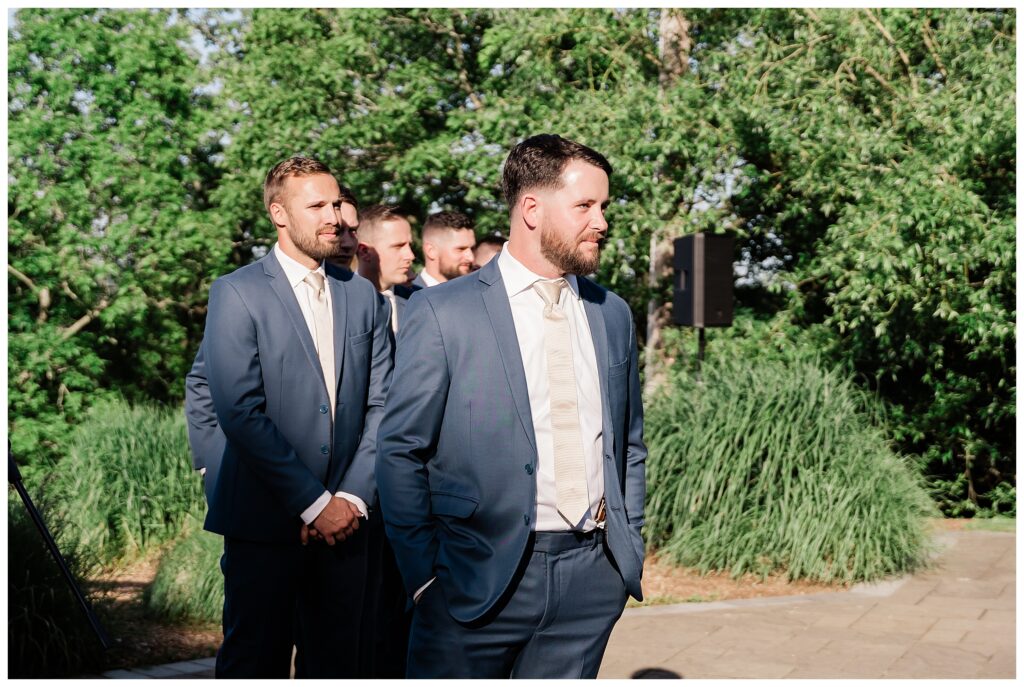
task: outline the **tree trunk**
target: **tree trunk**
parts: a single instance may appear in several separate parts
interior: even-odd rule
[[[647,328],[645,346],[645,396],[649,394],[661,384],[665,376],[665,362],[662,356],[662,328],[668,325],[671,315],[670,304],[664,302],[656,295],[664,279],[671,275],[672,261],[672,243],[674,222],[670,219],[666,224],[653,230],[650,243],[648,280],[651,288],[655,293],[649,301],[647,311]],[[659,99],[664,100],[666,91],[674,82],[688,71],[690,53],[692,42],[689,35],[690,23],[679,9],[666,8],[661,10],[659,25],[659,55],[660,61],[659,84]],[[661,170],[656,170],[656,176],[660,178],[662,174]]]

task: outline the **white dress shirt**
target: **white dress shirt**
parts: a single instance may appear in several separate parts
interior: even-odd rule
[[[312,300],[316,295],[311,286],[303,280],[312,271],[318,272],[325,278],[324,287],[330,321],[328,325],[333,332],[333,311],[331,307],[330,282],[326,278],[323,262],[315,270],[311,270],[290,257],[275,243],[273,250],[292,288],[313,342],[316,347],[316,334]],[[301,514],[302,520],[308,525],[314,521],[328,504],[331,498],[329,491],[325,490],[322,495]],[[357,496],[339,491],[335,495],[349,501],[355,505],[363,517],[367,517],[367,508],[365,502]],[[344,342],[335,338],[336,345],[344,345]]]
[[[386,289],[380,292],[382,295],[386,297],[389,302],[391,307],[390,322],[393,333],[397,334],[398,323],[396,295],[394,293],[393,289]]]
[[[549,382],[544,338],[545,328],[543,319],[544,301],[532,284],[546,279],[531,272],[506,249],[501,251],[496,259],[509,300],[525,373],[538,455],[536,475],[537,489],[537,531],[592,530],[597,524],[594,519],[604,492],[602,455],[603,451],[602,399],[594,343],[575,275],[565,275],[569,287],[561,291],[560,302],[569,324],[574,369],[577,387],[577,403],[590,510],[581,523],[569,523],[558,513],[554,463],[553,436],[551,426]]]
[[[427,287],[432,287],[440,284],[441,282],[429,274],[425,268],[420,274],[423,281]]]
[[[545,303],[532,284],[545,278],[533,273],[512,256],[507,248],[498,253],[496,259],[509,300],[526,378],[538,456],[537,477],[537,512],[536,531],[565,531],[575,529],[586,531],[605,526],[595,522],[594,518],[605,492],[601,460],[603,448],[603,410],[596,354],[588,321],[575,275],[565,275],[568,287],[562,291],[559,302],[568,320],[572,345],[573,364],[577,385],[577,402],[590,508],[582,523],[568,523],[557,511],[557,491],[554,473],[554,455],[550,413],[550,398],[544,332],[543,312]],[[435,581],[436,576],[415,591],[413,600],[417,603],[425,590]]]

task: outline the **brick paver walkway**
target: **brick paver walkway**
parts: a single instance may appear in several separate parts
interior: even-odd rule
[[[644,668],[659,668],[689,678],[1015,678],[1015,534],[963,530],[937,536],[943,548],[932,569],[896,582],[856,587],[852,591],[804,596],[628,609],[613,633],[600,674],[601,678],[625,678]]]
[[[835,593],[628,609],[615,628],[599,677],[626,678],[645,668],[656,668],[690,678],[1015,678],[1015,534],[965,531],[943,533],[937,537],[942,549],[932,569],[901,580]],[[213,658],[167,665],[107,672],[105,678],[212,678]]]

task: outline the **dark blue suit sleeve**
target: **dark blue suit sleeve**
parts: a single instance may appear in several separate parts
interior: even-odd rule
[[[207,381],[220,427],[237,452],[239,457],[267,486],[293,515],[298,516],[325,492],[325,487],[298,457],[294,450],[265,412],[266,404],[255,323],[243,299],[232,284],[220,278],[211,287],[204,341]]]
[[[376,498],[377,490],[375,475],[378,431],[384,414],[384,406],[392,378],[393,364],[393,340],[390,324],[390,305],[387,299],[377,292],[375,306],[376,310],[371,359],[371,364],[363,431],[357,450],[336,491],[341,491],[359,496],[371,509]]]
[[[644,521],[645,498],[646,494],[645,465],[647,450],[643,440],[643,419],[642,392],[640,384],[635,326],[631,314],[626,314],[630,322],[629,351],[629,368],[627,372],[628,393],[626,414],[627,426],[624,491],[624,504],[630,528],[630,534],[640,562],[644,561],[644,545],[641,532]]]
[[[204,348],[202,343],[198,350],[192,367],[185,377],[185,413],[187,424],[189,442],[193,458],[193,466],[195,470],[210,468],[219,464],[225,445],[225,438],[219,427],[208,384],[205,368]]]
[[[404,311],[404,320],[400,324],[396,356],[395,377],[399,382],[392,387],[388,397],[378,442],[377,479],[387,534],[410,595],[431,578],[438,547],[430,506],[430,488],[428,478],[428,465],[434,454],[442,423],[450,382],[448,364],[441,331],[435,313],[424,293],[413,295]]]

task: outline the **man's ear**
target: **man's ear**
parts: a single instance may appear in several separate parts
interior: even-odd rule
[[[432,262],[438,259],[438,250],[434,243],[427,241],[423,241],[422,247],[425,259],[429,258]]]
[[[272,220],[277,227],[282,227],[287,225],[287,214],[282,204],[278,202],[274,202],[270,205],[269,210]]]
[[[365,262],[375,254],[375,250],[370,246],[359,241],[356,248],[356,255],[360,261]]]
[[[518,202],[519,210],[524,222],[529,229],[534,229],[540,225],[542,215],[542,211],[540,203],[536,194],[532,193],[525,193],[520,198]]]

